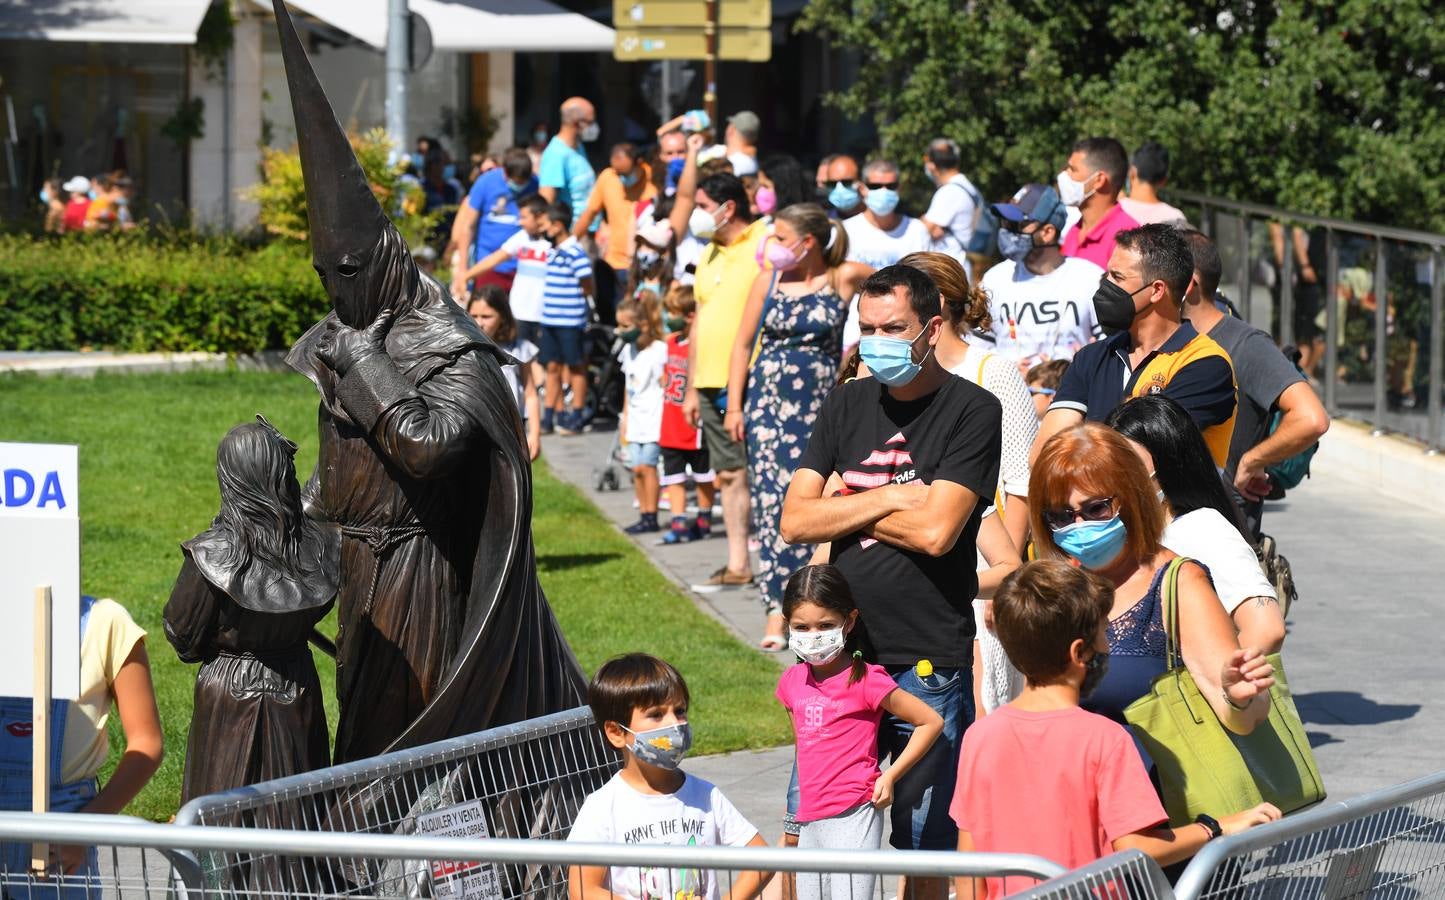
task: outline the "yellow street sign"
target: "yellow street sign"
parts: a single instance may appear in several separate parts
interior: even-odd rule
[[[614,55],[618,61],[638,61],[671,59],[700,60],[706,58],[706,40],[702,29],[682,28],[651,28],[645,29],[617,28]],[[718,32],[717,59],[733,61],[767,62],[770,58],[772,38],[771,29],[720,28]]]
[[[613,0],[613,26],[617,29],[673,27],[703,27],[707,17],[707,0]],[[718,25],[727,28],[766,28],[771,25],[772,17],[771,0],[718,0]]]

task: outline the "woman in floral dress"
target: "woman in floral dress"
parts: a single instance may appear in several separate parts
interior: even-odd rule
[[[748,458],[753,528],[760,545],[759,592],[768,620],[762,649],[780,651],[788,647],[780,605],[787,577],[807,563],[813,548],[784,542],[779,529],[783,500],[794,470],[809,439],[819,409],[834,384],[842,352],[842,336],[850,299],[873,269],[846,261],[847,238],[840,222],[832,221],[818,204],[804,203],[790,206],[777,213],[770,233],[759,244],[759,257],[764,269],[752,287],[733,348],[728,385],[729,398],[746,398],[744,404],[729,403],[724,425],[734,439],[745,442]]]

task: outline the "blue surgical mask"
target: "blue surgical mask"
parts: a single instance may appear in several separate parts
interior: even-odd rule
[[[874,378],[890,387],[901,387],[911,382],[920,372],[923,361],[913,362],[913,348],[918,339],[928,333],[926,328],[911,340],[877,335],[862,337],[859,346],[860,358]]]
[[[506,182],[508,188],[514,193],[521,194],[528,186],[529,182],[514,182],[508,179]]]
[[[1053,541],[1060,550],[1076,560],[1085,568],[1092,570],[1104,568],[1118,558],[1126,543],[1127,531],[1122,519],[1117,515],[1106,521],[1080,521],[1052,531]]]
[[[91,201],[95,201],[97,198],[97,194],[96,190],[92,188],[87,192],[87,196]]]
[[[860,201],[860,194],[856,186],[847,185],[842,183],[834,184],[834,186],[828,195],[828,202],[839,211],[847,211],[856,208]]]
[[[1006,229],[999,229],[996,236],[1000,254],[1005,258],[1021,264],[1034,247],[1032,235],[1013,232]]]
[[[419,152],[414,152],[410,154],[410,158],[415,169],[419,172],[423,171],[425,160],[424,155]]]
[[[456,168],[454,164],[448,164],[443,167],[443,178],[446,180],[451,180],[455,178]]]
[[[623,186],[629,188],[637,183],[639,175],[636,171],[623,175],[619,175],[619,178]]]
[[[633,732],[625,726],[620,726],[634,736],[635,740],[628,748],[640,761],[665,769],[676,770],[691,745],[690,725],[686,722],[681,723],[641,732]]]
[[[874,188],[869,190],[865,200],[866,207],[877,215],[889,215],[895,210],[899,203],[900,198],[898,192],[889,188]]]
[[[44,205],[48,206],[50,199],[50,195],[47,189],[42,189],[39,194],[40,202]]]

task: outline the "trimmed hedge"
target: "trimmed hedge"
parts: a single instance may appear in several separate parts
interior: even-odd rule
[[[102,349],[131,352],[192,351],[247,353],[288,347],[329,309],[327,300],[304,245],[276,242],[256,250],[233,240],[160,238],[154,235],[81,235],[55,238],[0,234],[0,350],[49,350]]]

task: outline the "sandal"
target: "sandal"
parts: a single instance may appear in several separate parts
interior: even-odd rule
[[[765,652],[775,653],[787,650],[789,646],[788,638],[784,635],[765,635],[759,643],[759,648]]]

